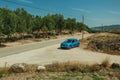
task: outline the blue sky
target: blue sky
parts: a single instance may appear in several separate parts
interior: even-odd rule
[[[81,21],[81,18],[84,14],[85,20],[85,25],[86,23],[89,27],[102,26],[100,25],[105,25],[120,24],[120,0],[0,0],[0,7],[6,7],[6,5],[9,9],[16,10],[14,9],[21,7],[19,8],[24,8],[30,13],[34,15],[38,15],[43,16],[49,14],[47,13],[54,14],[59,13],[63,15],[64,15],[65,18],[69,18],[68,17],[72,18],[76,18],[77,21]],[[32,6],[37,8],[28,7],[26,6]],[[17,3],[19,4],[14,4]],[[40,9],[35,9],[38,8]],[[13,3],[14,2],[16,3]]]

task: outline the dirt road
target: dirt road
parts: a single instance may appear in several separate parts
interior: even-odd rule
[[[35,42],[27,44],[17,46],[2,48],[0,48],[0,58],[3,57],[15,54],[17,54],[28,51],[41,48],[53,45],[58,44],[67,38],[69,37],[67,36],[64,36],[57,39],[53,39],[45,41],[47,40],[45,40],[41,42]],[[79,33],[79,35],[72,36],[68,36],[71,37],[74,37],[80,39],[82,37]],[[83,36],[85,37],[87,37],[93,34],[87,34],[85,35]]]
[[[25,62],[23,63],[36,64],[40,64],[42,65],[51,63],[55,61],[61,61],[59,62],[70,61],[75,61],[73,60],[77,61],[76,60],[81,62],[90,63],[90,64],[93,63],[101,63],[104,59],[109,58],[110,62],[113,63],[113,62],[120,63],[120,56],[115,56],[101,53],[89,51],[83,49],[79,47],[68,50],[60,49],[59,48],[60,45],[56,43],[62,42],[60,41],[63,39],[58,39],[60,40],[50,40],[55,44],[49,44],[51,45],[47,44],[48,45],[50,46],[46,46],[39,48],[39,47],[27,50],[28,51],[21,51],[20,53],[14,54],[8,56],[2,57],[0,59],[0,66],[4,66],[6,61],[8,66],[13,64],[16,63],[21,63]],[[38,44],[43,44],[44,42],[40,43]],[[33,43],[36,44],[38,43]]]

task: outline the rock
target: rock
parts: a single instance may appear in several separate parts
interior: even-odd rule
[[[45,71],[46,71],[46,67],[44,66],[38,66],[36,71],[38,72]]]
[[[17,64],[13,64],[10,68],[10,72],[20,73],[25,72],[27,71],[26,67],[29,66],[25,63],[15,63]]]

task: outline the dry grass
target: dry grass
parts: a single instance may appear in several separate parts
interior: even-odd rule
[[[107,32],[110,32],[108,33],[120,34],[120,30],[112,30]]]
[[[84,73],[91,72],[89,73],[94,72],[98,72],[102,69],[108,70],[107,69],[109,68],[110,70],[110,67],[109,58],[105,58],[105,60],[103,60],[101,64],[96,64],[98,63],[91,65],[87,65],[89,64],[82,63],[78,61],[74,61],[62,62],[54,62],[51,64],[49,64],[45,66],[46,68],[46,72],[79,72]],[[22,72],[25,73],[29,73],[30,72],[35,73],[36,71],[36,67],[38,66],[32,65],[28,65],[26,68],[26,72]],[[0,68],[0,77],[2,77],[7,74],[9,73],[9,68],[5,67],[7,68],[3,67],[5,68]],[[12,73],[14,73],[13,71]]]
[[[110,59],[108,58],[106,58],[102,61],[101,66],[105,68],[107,67],[110,67]]]
[[[61,80],[65,79],[66,80],[66,79],[69,80],[67,79],[71,80],[71,79],[76,80],[76,79],[78,80],[77,77],[78,76],[81,76],[81,78],[78,79],[80,80],[86,75],[87,75],[87,78],[89,74],[89,76],[90,80],[92,78],[96,80],[100,79],[100,80],[102,79],[98,77],[103,76],[105,76],[110,77],[108,76],[109,72],[113,72],[109,74],[112,75],[116,76],[119,80],[120,79],[119,74],[120,76],[120,73],[117,72],[120,71],[120,68],[118,67],[116,72],[111,70],[107,70],[109,69],[108,68],[110,69],[109,58],[105,58],[101,64],[96,64],[98,63],[91,65],[87,65],[89,64],[82,63],[78,61],[74,61],[62,62],[54,62],[51,64],[45,66],[47,70],[45,71],[47,72],[39,72],[41,73],[35,72],[36,67],[34,66],[36,65],[29,65],[27,68],[27,72],[21,73],[10,73],[9,75],[5,75],[9,73],[9,71],[8,73],[9,68],[0,68],[0,74],[3,70],[2,75],[0,75],[0,79],[5,80],[37,80],[41,79],[46,80]],[[73,77],[75,77],[77,78],[73,79]],[[95,76],[95,78],[92,77]],[[29,73],[30,72],[32,73]],[[92,75],[94,76],[91,76]],[[88,78],[87,79],[88,80]]]
[[[77,71],[81,71],[82,69],[82,64],[81,66],[80,62],[76,61],[71,61],[73,62],[67,61],[69,62],[61,62],[63,63],[57,62],[53,62],[52,64],[48,65],[46,65],[47,71],[54,72],[68,72],[73,71],[71,72]]]
[[[80,61],[75,61],[61,62],[56,62],[58,61],[51,63],[53,64],[49,64],[44,67],[46,67],[46,71],[51,72],[93,72],[98,71],[102,68],[108,68],[106,67],[110,68],[110,65],[109,58],[105,58],[105,60],[103,60],[101,64],[96,64],[98,63],[91,65],[87,64],[79,62]],[[26,67],[26,71],[24,72],[36,72],[37,66],[33,65],[29,65]],[[0,74],[2,74],[11,72],[9,68],[5,67],[7,68],[0,68]]]
[[[86,43],[88,45],[84,48],[87,49],[89,49],[90,50],[104,53],[114,55],[120,55],[120,47],[119,49],[120,44],[119,39],[120,41],[120,36],[118,34],[108,33],[98,33],[100,34],[96,34],[90,37],[84,39],[80,42]]]
[[[34,65],[28,65],[26,68],[26,72],[35,72],[36,70],[36,66]]]
[[[56,72],[82,72],[86,71],[85,68],[89,65],[84,65],[82,64],[78,61],[67,61],[69,62],[65,62],[59,63],[61,62],[55,62],[51,64],[46,66],[47,67],[47,71]]]
[[[109,67],[110,66],[109,61],[109,59],[107,58],[104,60],[103,61],[101,64],[96,64],[98,63],[91,65],[85,64],[78,62],[80,61],[75,61],[61,62],[62,63],[58,62],[55,62],[51,64],[47,65],[46,64],[47,71],[54,72],[84,72],[82,73],[87,72],[93,72],[98,71],[103,68]]]
[[[0,67],[0,78],[6,76],[8,73],[9,75],[9,67]]]
[[[96,64],[98,63],[94,64],[89,67],[89,71],[92,72],[99,71],[101,68],[100,64]]]

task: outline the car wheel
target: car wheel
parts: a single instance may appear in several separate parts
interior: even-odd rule
[[[77,46],[78,48],[80,44],[78,44]]]

